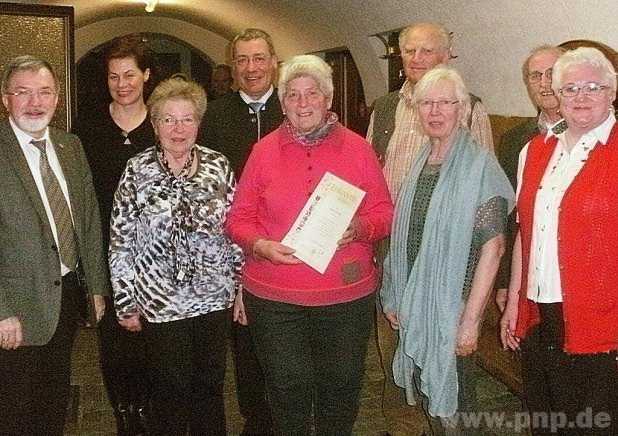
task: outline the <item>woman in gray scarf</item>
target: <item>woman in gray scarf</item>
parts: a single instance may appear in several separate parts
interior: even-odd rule
[[[470,109],[470,97],[459,74],[449,67],[439,67],[424,75],[414,88],[413,100],[417,107],[420,123],[428,139],[412,166],[397,200],[389,254],[385,263],[381,300],[384,312],[392,327],[399,331],[399,343],[393,362],[393,371],[396,384],[406,389],[407,402],[412,405],[419,399],[435,433],[448,435],[479,434],[479,428],[465,429],[455,413],[476,410],[474,388],[474,364],[470,356],[476,351],[482,318],[504,248],[504,229],[507,215],[513,206],[513,192],[508,180],[493,155],[474,141],[465,125]]]

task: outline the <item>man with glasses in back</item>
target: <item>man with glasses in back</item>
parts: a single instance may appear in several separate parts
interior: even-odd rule
[[[283,115],[273,83],[276,77],[277,59],[272,40],[269,34],[262,30],[249,28],[236,36],[231,43],[233,71],[239,90],[221,97],[209,105],[204,118],[199,143],[227,155],[238,180],[254,144],[281,124]],[[240,410],[245,420],[245,426],[242,435],[272,435],[270,409],[266,400],[263,374],[256,356],[248,327],[235,323],[233,330],[233,340],[236,369],[237,392]]]
[[[406,80],[401,89],[390,93],[376,100],[368,129],[367,140],[372,144],[384,164],[384,174],[394,203],[402,183],[421,147],[429,138],[422,133],[418,112],[411,99],[415,84],[423,77],[425,73],[440,64],[448,64],[451,57],[451,34],[442,26],[435,23],[417,23],[403,29],[399,36],[399,44]],[[392,434],[421,434],[423,430],[427,430],[423,413],[419,407],[411,408],[406,406],[402,391],[394,384],[391,366],[399,334],[395,333],[379,308],[377,316],[378,341],[385,377],[382,401],[382,408]],[[471,95],[472,111],[467,123],[475,140],[493,151],[493,143],[490,123],[486,110],[478,97]],[[381,242],[378,252],[378,261],[382,262],[388,251],[388,240]]]
[[[564,129],[563,123],[558,123],[562,118],[559,111],[559,102],[551,87],[552,81],[552,68],[557,59],[566,51],[562,48],[549,45],[542,45],[532,50],[526,59],[522,68],[522,76],[530,98],[539,112],[537,117],[526,121],[512,128],[502,136],[498,153],[499,161],[514,188],[516,187],[517,170],[519,154],[522,148],[538,133],[546,133],[551,128]],[[507,290],[509,285],[512,248],[517,228],[515,217],[515,211],[509,217],[506,236],[507,240],[507,249],[501,260],[501,264],[496,281],[496,302],[501,312],[504,310],[507,298]]]
[[[87,300],[92,299],[97,321],[102,317],[105,305],[103,296],[109,293],[106,264],[104,260],[98,208],[89,167],[78,137],[48,126],[54,114],[58,101],[58,79],[48,62],[32,56],[20,56],[5,64],[1,85],[2,101],[9,114],[9,119],[0,121],[0,226],[0,434],[7,436],[62,435],[69,397],[71,352],[79,318],[87,318]]]

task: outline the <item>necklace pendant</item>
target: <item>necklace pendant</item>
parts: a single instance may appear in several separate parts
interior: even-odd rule
[[[121,134],[125,139],[123,143],[125,145],[130,145],[132,144],[130,140],[128,135],[129,135],[127,131],[123,130],[122,129]]]

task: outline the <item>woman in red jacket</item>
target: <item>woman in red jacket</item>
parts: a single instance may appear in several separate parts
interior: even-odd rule
[[[520,157],[517,206],[520,230],[515,243],[509,298],[501,324],[501,336],[505,347],[522,350],[522,370],[527,406],[531,413],[534,436],[549,434],[611,436],[618,434],[618,364],[617,360],[618,340],[618,215],[616,205],[618,194],[618,130],[612,104],[616,96],[616,73],[611,63],[596,49],[580,48],[563,54],[554,65],[552,89],[559,96],[561,112],[568,126],[564,131],[552,131],[534,138],[522,151]]]

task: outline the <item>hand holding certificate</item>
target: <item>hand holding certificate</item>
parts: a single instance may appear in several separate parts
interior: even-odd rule
[[[300,213],[291,229],[283,239],[281,243],[296,250],[293,255],[321,273],[325,271],[336,251],[338,242],[350,224],[364,196],[365,192],[327,171]]]

